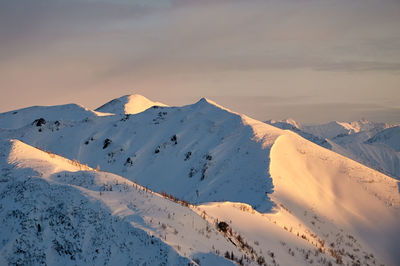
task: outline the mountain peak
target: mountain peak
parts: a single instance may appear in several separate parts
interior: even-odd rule
[[[292,118],[288,118],[284,120],[283,121],[295,127],[300,129],[301,125],[301,124],[296,121]]]
[[[199,104],[208,104],[217,105],[215,102],[207,98],[203,97],[196,103]]]
[[[142,112],[147,109],[153,106],[168,106],[160,102],[154,102],[143,96],[139,94],[129,94],[112,100],[109,102],[96,109],[96,111],[101,112],[111,113],[118,114],[136,114]]]
[[[194,106],[213,106],[226,111],[237,114],[236,112],[232,111],[229,109],[225,107],[220,105],[213,101],[207,98],[203,97],[200,100],[194,104]]]

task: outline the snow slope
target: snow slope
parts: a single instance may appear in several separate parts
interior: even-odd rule
[[[0,139],[18,139],[28,144],[13,140],[9,152],[0,157],[12,164],[2,163],[7,179],[0,183],[4,192],[4,206],[23,195],[21,203],[17,209],[24,209],[26,204],[33,202],[31,206],[41,206],[54,198],[32,201],[36,198],[41,199],[40,190],[58,191],[60,186],[69,192],[59,192],[66,198],[80,198],[70,206],[82,206],[77,202],[90,202],[89,206],[98,206],[112,217],[103,224],[125,223],[128,230],[139,231],[145,235],[136,241],[148,243],[147,239],[157,238],[164,255],[155,259],[154,263],[180,264],[200,260],[203,265],[218,265],[234,261],[252,264],[256,263],[272,265],[329,265],[333,262],[347,264],[400,265],[396,247],[400,229],[398,224],[400,201],[398,181],[315,144],[288,130],[283,130],[231,111],[205,98],[196,103],[181,107],[152,107],[133,115],[123,113],[110,116],[95,116],[73,121],[49,121],[40,125],[28,124],[22,128],[0,130]],[[81,243],[92,243],[79,231],[78,241],[69,240],[59,245],[50,238],[45,241],[53,246],[43,246],[42,254],[67,261],[64,255],[84,249],[78,264],[84,264],[84,259],[96,255]],[[11,222],[12,218],[4,228],[14,230],[13,239],[20,238],[26,233],[23,220]],[[23,184],[38,180],[47,186],[26,192]],[[132,260],[122,251],[111,245],[109,249],[118,253],[123,261]],[[110,242],[119,247],[129,246],[122,237]],[[184,200],[199,206],[189,205],[180,201],[172,202],[159,194]],[[117,239],[107,228],[101,235]],[[4,247],[4,254],[13,254],[22,248],[12,250]],[[20,178],[22,182],[8,184],[10,177]],[[7,247],[14,245],[10,237],[3,240]],[[40,211],[46,218],[51,214],[41,207]],[[29,144],[51,152],[45,153],[29,146]],[[111,257],[101,253],[101,263]],[[7,217],[12,213],[11,209],[0,214]],[[22,249],[31,253],[33,244]],[[327,140],[334,147],[345,148]],[[2,259],[7,261],[10,255],[3,255]],[[108,172],[93,171],[94,167]],[[68,208],[63,215],[70,217]],[[65,227],[66,232],[76,232]],[[18,174],[22,170],[29,174]],[[134,260],[143,258],[135,255]]]
[[[237,245],[246,247],[258,255],[261,261],[265,261],[267,265],[310,265],[312,261],[319,265],[328,265],[336,260],[322,250],[320,253],[314,245],[292,232],[283,228],[287,228],[277,222],[274,216],[283,214],[284,213],[274,214],[263,214],[256,211],[248,205],[240,203],[225,202],[210,203],[199,206],[200,211],[206,213],[209,221],[226,221],[232,230],[232,235],[236,236],[236,239],[242,239]],[[294,222],[298,220],[290,216],[289,221]]]
[[[298,123],[291,121],[278,121],[270,120],[265,122],[283,129],[288,129],[317,144],[375,169],[383,173],[394,177],[400,180],[400,141],[399,137],[398,126],[390,125],[383,123],[375,123],[364,120],[347,123],[342,123],[334,122],[327,124],[319,125],[315,125],[308,127],[295,127]],[[311,127],[313,133],[327,137],[323,139],[307,132]]]
[[[233,265],[231,261],[224,258],[222,251],[232,252],[239,258],[243,253],[238,249],[210,224],[189,208],[171,201],[140,186],[124,178],[108,173],[99,172],[59,156],[44,152],[16,140],[1,143],[1,170],[3,174],[0,187],[1,201],[0,216],[4,222],[1,229],[0,264],[31,264],[96,265],[100,264],[111,265],[186,265],[190,262],[205,263],[211,265]]]
[[[350,234],[369,250],[374,252],[388,264],[397,265],[400,261],[397,251],[397,241],[400,236],[400,228],[398,222],[400,218],[400,198],[398,181],[344,157],[310,143],[291,133],[278,138],[271,150],[271,160],[270,171],[273,178],[275,187],[272,199],[281,203],[305,223],[308,218],[300,212],[306,209],[312,210],[308,213],[332,222]],[[360,254],[360,259],[366,254]]]
[[[275,138],[281,134],[282,130],[224,109],[205,98],[196,103],[182,107],[155,107],[135,115],[121,115],[101,117],[92,117],[86,120],[57,124],[50,122],[40,127],[29,125],[20,129],[1,132],[2,137],[19,139],[28,144],[42,148],[71,159],[75,159],[92,167],[115,173],[146,186],[155,191],[160,192],[164,190],[180,198],[194,203],[216,201],[235,201],[247,203],[261,211],[271,210],[272,204],[266,193],[272,192],[272,181],[267,172],[269,149]]]
[[[380,126],[374,128],[362,131],[355,134],[340,136],[328,141],[331,145],[331,150],[332,150],[384,173],[394,177],[400,180],[400,151],[395,149],[400,146],[399,133],[396,126],[391,128],[379,127]]]
[[[65,104],[67,105],[49,106],[35,106],[17,110],[12,111],[0,114],[0,128],[10,129],[14,129],[19,128],[32,123],[37,119],[43,118],[44,120],[59,121],[63,120],[66,121],[78,121],[86,118],[104,114],[98,112],[92,111],[81,106],[76,104]]]
[[[127,95],[118,98],[113,100],[107,103],[96,109],[96,111],[105,113],[122,114],[136,114],[141,112],[151,107],[156,106],[166,106],[165,104],[158,102],[154,102],[141,95],[135,94]]]
[[[269,265],[307,265],[314,261],[323,266],[335,261],[327,250],[317,251],[317,245],[286,229],[301,223],[305,229],[307,225],[281,207],[278,212],[270,214],[259,214],[248,205],[240,203],[212,203],[193,208],[199,215],[188,208],[164,198],[128,180],[110,173],[97,172],[86,166],[50,153],[39,150],[16,140],[3,144],[1,170],[5,174],[0,184],[4,185],[0,191],[3,200],[0,214],[6,222],[7,232],[2,232],[4,246],[0,247],[0,258],[3,262],[63,264],[90,264],[90,257],[94,264],[141,264],[145,263],[156,264],[186,265],[190,260],[206,265],[230,265],[232,261],[224,259],[226,252],[233,255],[234,259],[249,265],[264,261]],[[228,222],[234,232],[225,234],[215,230],[216,219]],[[361,253],[371,255],[362,246],[357,245]],[[303,229],[302,235],[313,236],[310,232]],[[378,257],[370,260],[378,262]],[[322,217],[317,220],[325,223]],[[13,239],[19,239],[13,245]],[[35,212],[29,211],[34,206]],[[206,217],[207,222],[199,216]],[[40,247],[32,250],[32,246]]]
[[[332,150],[343,155],[353,159],[377,170],[383,173],[391,176],[399,180],[400,178],[400,152],[397,152],[390,147],[384,144],[378,143],[373,143],[357,142],[342,144],[341,145],[331,142],[332,146]]]
[[[369,144],[381,143],[391,148],[396,152],[400,152],[400,126],[394,126],[396,127],[389,128],[381,131],[371,138],[366,141]]]
[[[1,202],[0,215],[2,220],[0,248],[0,264],[37,265],[41,264],[58,265],[88,265],[142,264],[146,262],[152,264],[177,264],[186,265],[189,260],[180,256],[173,249],[157,239],[153,240],[149,234],[116,216],[100,202],[85,194],[89,192],[78,186],[73,186],[51,180],[61,177],[74,182],[85,183],[97,182],[97,173],[80,172],[79,167],[71,165],[65,160],[58,158],[52,159],[50,155],[39,151],[17,141],[2,144],[1,164],[2,178],[0,185]]]
[[[400,235],[400,228],[398,222],[400,218],[400,186],[398,181],[310,142],[293,133],[287,131],[276,139],[271,149],[269,170],[273,180],[274,188],[271,198],[276,205],[275,214],[260,214],[248,205],[235,203],[215,203],[200,205],[200,209],[205,211],[214,219],[229,221],[232,228],[246,239],[263,247],[260,251],[272,257],[285,265],[301,265],[302,263],[324,265],[329,262],[323,254],[329,254],[334,257],[337,263],[369,265],[378,265],[382,263],[389,265],[398,265],[400,261],[397,251],[397,242]],[[294,241],[289,239],[296,236],[307,243],[292,246]],[[278,231],[271,224],[279,225],[283,231]],[[296,261],[299,255],[307,259]],[[284,231],[292,233],[292,236],[284,235]],[[286,254],[294,254],[292,260]]]

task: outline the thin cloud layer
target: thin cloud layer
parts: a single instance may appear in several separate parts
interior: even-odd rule
[[[174,101],[174,93],[179,99],[178,104],[186,103],[199,96],[240,95],[238,85],[250,96],[268,95],[277,96],[280,91],[286,96],[305,92],[311,99],[316,92],[321,95],[320,100],[331,95],[335,87],[325,82],[332,82],[337,85],[338,101],[348,99],[361,104],[378,88],[370,85],[380,81],[379,91],[387,99],[400,100],[399,93],[392,94],[400,83],[399,73],[400,69],[400,2],[394,0],[374,1],[370,0],[300,1],[285,0],[259,1],[74,1],[27,0],[15,1],[7,0],[0,3],[0,32],[2,39],[0,50],[0,84],[4,93],[11,95],[16,91],[34,90],[48,95],[49,104],[60,103],[67,89],[79,94],[83,105],[95,106],[111,97],[117,97],[130,90],[164,102]],[[14,103],[19,106],[34,104],[18,98]],[[1,104],[3,111],[13,108],[8,101],[4,100]],[[75,101],[71,96],[68,100]]]

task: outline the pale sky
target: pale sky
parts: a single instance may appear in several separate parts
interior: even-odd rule
[[[172,105],[190,104],[202,97],[207,97],[228,108],[246,114],[259,120],[293,118],[303,123],[314,123],[335,120],[346,121],[364,118],[375,121],[400,122],[400,0],[242,0],[186,0],[101,0],[0,0],[0,112],[35,105],[54,105],[74,102],[93,109],[114,98],[131,93],[142,94],[150,99]]]

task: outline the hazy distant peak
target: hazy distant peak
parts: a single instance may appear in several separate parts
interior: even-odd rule
[[[164,104],[159,102],[154,102],[143,96],[138,94],[131,94],[129,95],[125,95],[119,98],[114,99],[107,103],[96,109],[96,111],[101,112],[119,114],[136,114],[142,112],[147,109],[153,106],[168,106]]]
[[[395,126],[381,131],[371,138],[366,141],[366,142],[370,144],[375,143],[380,143],[390,147],[394,150],[398,152],[400,152],[400,126]]]
[[[268,124],[269,124],[282,129],[286,129],[298,131],[301,127],[301,124],[291,118],[286,118],[288,119],[281,120],[277,120],[271,119],[264,122]]]
[[[301,126],[302,125],[293,119],[291,118],[285,118],[287,119],[279,120],[273,120],[273,119],[266,121],[268,124],[275,124],[279,123],[280,124],[284,123],[292,126],[296,128],[300,129]]]
[[[362,132],[364,132],[376,129],[380,129],[382,130],[391,126],[385,123],[372,122],[362,119],[358,121],[348,122],[344,122],[334,121],[324,124],[319,124],[303,126],[302,125],[301,129],[316,136],[331,139],[340,136],[350,135]]]
[[[293,119],[292,118],[288,118],[284,120],[283,121],[297,128],[300,128],[301,127],[300,123],[299,123]]]

